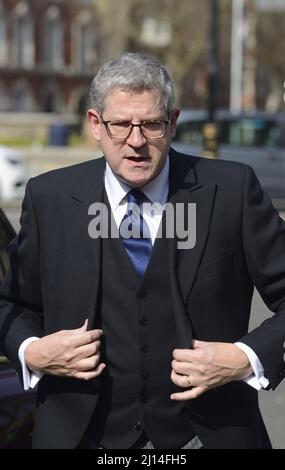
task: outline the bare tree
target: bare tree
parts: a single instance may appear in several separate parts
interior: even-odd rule
[[[167,66],[174,78],[177,87],[178,103],[183,106],[200,106],[205,107],[207,96],[207,57],[209,45],[208,29],[209,25],[209,0],[93,0],[100,23],[108,58],[115,57],[125,51],[138,51],[152,54],[160,58]],[[283,60],[282,46],[285,42],[285,32],[284,25],[285,13],[259,13],[257,15],[257,45],[255,55],[258,63],[257,74],[257,94],[259,107],[263,108],[274,97],[279,93],[281,97],[285,73],[285,64]],[[219,30],[220,50],[220,103],[223,107],[228,105],[229,97],[231,18],[232,0],[220,0],[220,26]],[[280,97],[279,106],[285,106]]]
[[[285,12],[266,12],[258,14],[257,31],[257,37],[258,83],[258,88],[259,107],[273,111],[280,109],[284,109],[283,93],[284,91],[283,87],[285,78],[285,63],[283,57],[283,46],[285,43],[285,32],[284,28]]]
[[[187,0],[143,0],[96,0],[95,7],[100,18],[100,22],[106,42],[108,43],[109,57],[113,57],[127,50],[144,52],[155,55],[161,59],[167,66],[174,78],[177,86],[178,102],[183,88],[188,88],[190,95],[193,77],[189,77],[190,72],[194,65],[205,64],[206,59],[208,16],[207,10],[208,0],[201,0],[194,2]]]

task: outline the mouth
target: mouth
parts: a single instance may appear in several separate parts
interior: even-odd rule
[[[125,157],[125,159],[131,162],[138,163],[150,161],[150,158],[148,157],[139,156],[135,157],[136,156],[131,156],[129,157]]]

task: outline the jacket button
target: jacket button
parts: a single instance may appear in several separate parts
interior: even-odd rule
[[[150,375],[147,371],[143,370],[142,373],[142,377],[144,380],[148,380],[150,376]]]
[[[145,345],[141,345],[141,348],[142,352],[147,353],[149,350],[149,346],[144,344]]]
[[[139,431],[142,429],[142,422],[138,421],[134,426],[134,430]]]
[[[140,324],[143,326],[145,326],[149,323],[148,322],[147,318],[143,317],[140,318]]]

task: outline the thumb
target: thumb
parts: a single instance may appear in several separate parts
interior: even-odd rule
[[[87,331],[88,325],[88,319],[86,319],[82,327],[78,328],[80,329],[78,330]]]

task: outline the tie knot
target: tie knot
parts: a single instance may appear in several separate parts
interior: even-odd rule
[[[137,189],[132,189],[128,192],[127,197],[127,202],[130,204],[135,204],[139,206],[144,202],[147,200],[147,199],[144,193],[141,191]]]

